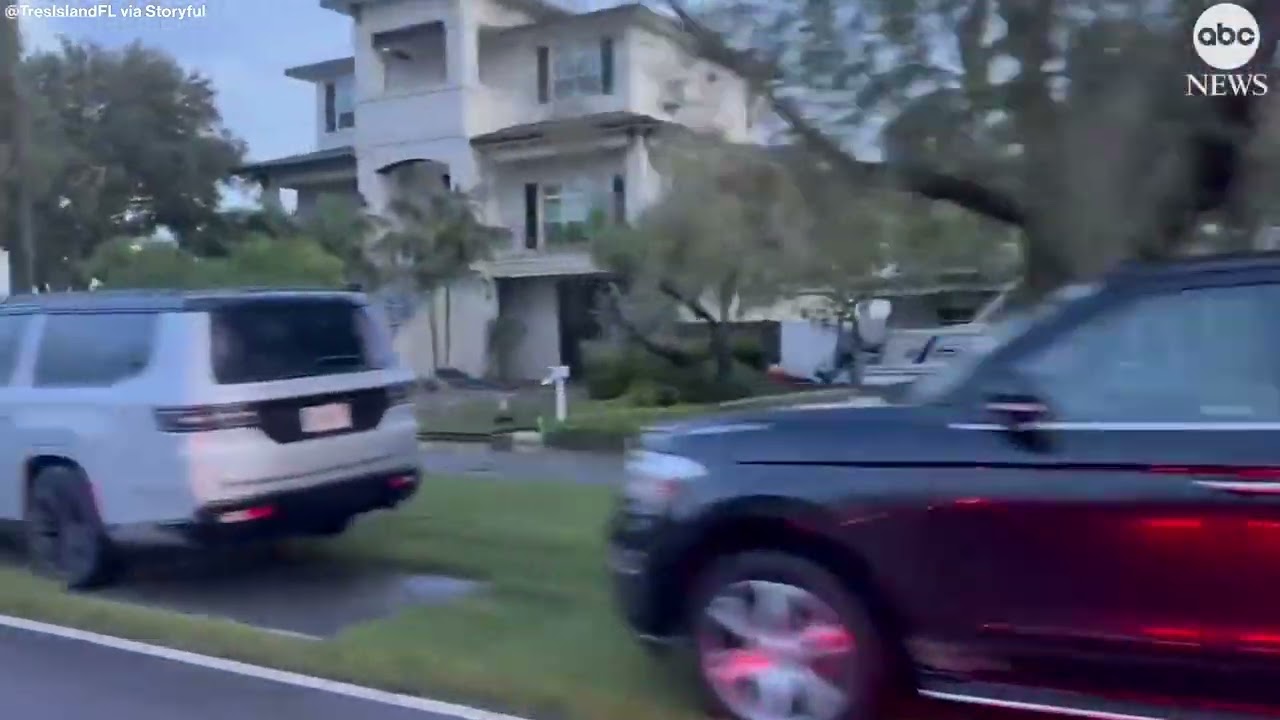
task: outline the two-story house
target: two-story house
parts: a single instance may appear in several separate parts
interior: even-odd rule
[[[755,103],[741,78],[692,54],[689,38],[667,18],[637,4],[584,13],[572,13],[542,0],[319,0],[323,7],[351,17],[353,56],[287,69],[286,76],[315,84],[316,150],[307,154],[254,163],[239,172],[260,182],[269,200],[283,188],[296,190],[299,212],[305,212],[322,193],[358,193],[373,212],[385,209],[396,169],[414,163],[476,198],[484,222],[509,229],[511,240],[478,273],[451,286],[450,352],[436,364],[477,375],[495,372],[518,378],[541,378],[549,365],[578,364],[578,343],[593,332],[592,280],[601,274],[592,261],[584,228],[590,214],[601,211],[618,220],[632,219],[661,193],[662,182],[651,162],[652,149],[672,132],[714,132],[732,141],[751,141]],[[417,317],[400,336],[401,351],[423,375],[433,367],[423,317]],[[506,337],[496,348],[495,323]],[[443,327],[443,303],[435,303]]]

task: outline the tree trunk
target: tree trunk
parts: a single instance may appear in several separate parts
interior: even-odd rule
[[[446,284],[444,288],[444,341],[443,345],[444,351],[444,367],[451,367],[451,350],[452,344],[451,331],[452,323],[451,300],[451,289],[450,284]]]
[[[31,154],[28,147],[30,135],[30,119],[24,91],[20,88],[17,94],[18,136],[15,145],[18,174],[16,201],[17,239],[10,247],[10,292],[14,294],[30,293],[35,285],[34,268],[35,230],[33,212],[33,199],[30,191],[32,170],[31,163]]]
[[[434,288],[428,293],[430,298],[428,306],[428,324],[430,344],[432,359],[433,377],[441,366],[439,356],[439,344],[438,321],[436,312],[437,308]]]
[[[29,144],[31,119],[19,61],[21,50],[17,26],[13,23],[11,39],[12,47],[5,48],[8,57],[1,58],[9,67],[7,81],[12,113],[11,123],[12,139],[10,162],[14,171],[12,186],[0,188],[7,194],[15,221],[7,224],[17,234],[13,242],[9,243],[10,261],[10,293],[29,293],[34,285],[33,269],[34,255],[34,227],[29,179],[32,172]]]
[[[709,348],[711,352],[714,365],[715,378],[716,382],[725,382],[729,380],[732,374],[732,363],[733,359],[728,327],[725,322],[708,323],[709,336]]]

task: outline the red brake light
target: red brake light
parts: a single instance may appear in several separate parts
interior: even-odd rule
[[[204,432],[239,428],[256,427],[260,421],[257,411],[251,407],[240,405],[218,405],[216,406],[202,406],[157,408],[154,412],[158,428],[163,432],[178,433]]]
[[[413,485],[415,481],[414,475],[402,475],[390,478],[388,485],[394,489],[401,489]]]
[[[226,523],[230,523],[243,522],[267,519],[273,517],[276,513],[275,507],[270,505],[262,505],[248,508],[241,510],[224,513],[219,516],[219,522]]]

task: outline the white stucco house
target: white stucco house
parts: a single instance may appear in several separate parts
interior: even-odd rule
[[[671,20],[636,3],[592,12],[572,12],[542,0],[319,0],[321,7],[350,16],[352,56],[290,68],[285,75],[315,85],[315,151],[251,164],[237,172],[260,183],[269,202],[283,188],[297,191],[298,212],[305,212],[322,193],[358,193],[373,212],[386,207],[393,171],[411,162],[439,174],[442,183],[471,192],[480,204],[484,222],[509,229],[511,240],[476,276],[452,287],[451,352],[437,364],[476,375],[499,374],[515,378],[542,378],[550,365],[579,363],[579,343],[597,331],[591,311],[594,284],[600,277],[582,233],[587,216],[597,209],[618,220],[632,218],[661,194],[663,183],[649,160],[653,148],[673,132],[712,132],[737,143],[755,140],[757,104],[740,77],[691,53],[688,39]],[[425,376],[433,366],[424,313],[399,333],[400,352]],[[492,328],[499,317],[507,339],[491,348]]]

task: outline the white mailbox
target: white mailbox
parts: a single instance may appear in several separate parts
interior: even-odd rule
[[[548,376],[542,380],[542,385],[554,385],[555,393],[555,405],[556,421],[563,422],[567,417],[567,400],[565,384],[570,376],[570,370],[568,366],[550,366]]]

